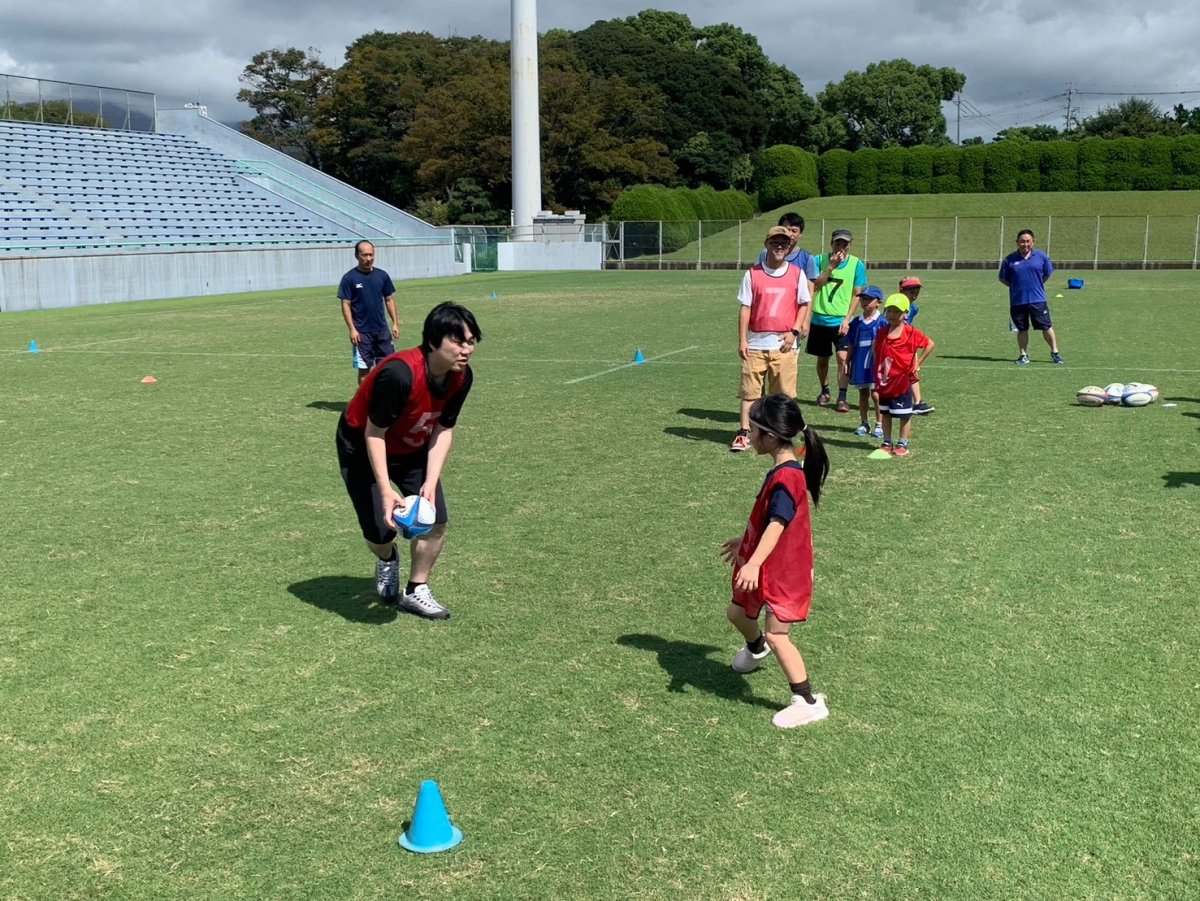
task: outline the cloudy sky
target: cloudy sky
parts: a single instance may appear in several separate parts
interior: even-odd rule
[[[796,73],[812,96],[847,73],[875,61],[904,57],[918,64],[953,67],[967,75],[961,109],[947,104],[948,135],[991,137],[999,128],[1042,123],[1063,126],[1068,83],[1075,86],[1081,118],[1119,101],[1125,93],[1149,96],[1165,111],[1177,103],[1200,107],[1200,22],[1189,2],[1163,0],[1154,8],[1111,0],[857,0],[821,5],[830,14],[802,15],[797,0],[761,0],[755,3],[658,0],[654,7],[686,13],[696,26],[729,22],[756,36],[768,56]],[[269,48],[314,47],[328,65],[340,66],[346,45],[368,31],[426,31],[440,37],[454,35],[509,39],[511,18],[508,0],[404,0],[359,4],[293,0],[209,0],[178,4],[157,0],[0,0],[0,73],[156,92],[160,106],[175,107],[192,100],[205,104],[213,118],[233,123],[251,114],[235,100],[241,72],[254,53]],[[650,6],[652,0],[610,0],[606,4],[544,0],[538,6],[538,29],[582,29],[597,19],[626,17]]]

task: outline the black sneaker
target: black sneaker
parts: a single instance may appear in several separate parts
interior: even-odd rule
[[[915,404],[912,411],[914,415],[926,415],[934,412],[935,408],[931,405],[923,401],[922,402]]]

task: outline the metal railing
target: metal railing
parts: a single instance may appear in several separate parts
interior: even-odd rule
[[[1017,231],[1028,228],[1037,235],[1037,246],[1053,258],[1056,265],[1077,268],[1200,268],[1200,215],[1088,216],[869,218],[810,221],[800,245],[815,253],[826,251],[833,228],[849,228],[855,236],[851,251],[872,265],[941,268],[980,268],[993,266],[1015,249]],[[623,222],[607,224],[607,266],[618,268],[736,268],[756,262],[769,224],[758,221]]]
[[[608,228],[604,223],[586,224],[563,224],[553,223],[518,227],[507,226],[459,225],[442,227],[456,247],[456,260],[471,259],[473,271],[496,271],[498,264],[498,244],[516,241],[557,242],[566,241],[609,242]],[[464,248],[469,248],[469,253],[464,252]]]
[[[0,74],[3,89],[0,95],[0,119],[50,124],[59,124],[153,132],[155,128],[156,94],[125,89],[73,83],[13,75]]]

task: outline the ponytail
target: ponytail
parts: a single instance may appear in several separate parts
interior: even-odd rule
[[[830,467],[828,455],[819,437],[811,425],[806,425],[803,429],[803,434],[805,453],[803,466],[808,490],[812,498],[814,507],[819,506],[822,486],[828,474]]]

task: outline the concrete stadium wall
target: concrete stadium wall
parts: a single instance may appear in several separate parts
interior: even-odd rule
[[[302,247],[267,250],[182,251],[157,253],[101,254],[81,256],[58,256],[0,257],[0,313],[152,299],[212,295],[328,285],[332,296],[343,274],[355,266],[352,245],[332,247]],[[378,264],[396,281],[467,274],[471,271],[470,258],[456,262],[454,246],[446,244],[392,246],[376,243]]]
[[[510,242],[497,244],[497,267],[499,271],[534,271],[583,270],[598,271],[602,269],[605,246],[602,242]]]

